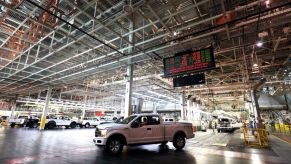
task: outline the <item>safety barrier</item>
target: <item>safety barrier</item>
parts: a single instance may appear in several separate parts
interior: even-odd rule
[[[9,122],[8,124],[8,120],[2,120],[1,125],[4,126],[8,126]]]
[[[268,132],[263,128],[249,128],[245,126],[243,128],[243,133],[244,137],[245,145],[254,147],[258,147],[262,148],[265,147],[269,147],[269,143]]]
[[[276,123],[273,129],[271,128],[272,129],[271,132],[274,133],[278,133],[282,134],[291,135],[291,125],[282,124],[278,124]]]

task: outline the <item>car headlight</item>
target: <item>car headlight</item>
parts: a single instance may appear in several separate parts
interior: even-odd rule
[[[100,130],[101,134],[100,137],[105,137],[108,131],[107,129],[102,129],[104,130]]]

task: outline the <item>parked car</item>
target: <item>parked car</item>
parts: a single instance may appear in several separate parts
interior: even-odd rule
[[[28,116],[19,116],[15,118],[10,118],[9,121],[8,121],[11,127],[15,127],[17,125],[21,127],[24,127],[26,123],[27,119],[28,121]]]
[[[218,133],[223,132],[232,132],[236,129],[235,128],[231,126],[231,119],[226,117],[220,117],[219,119],[218,117],[217,129]]]
[[[100,125],[96,128],[95,133],[95,137],[93,141],[96,145],[100,147],[104,147],[109,152],[113,154],[117,154],[122,152],[124,145],[129,145],[159,143],[165,144],[169,141],[173,142],[174,147],[177,149],[182,149],[186,143],[186,139],[193,138],[194,136],[191,123],[170,123],[164,124],[163,119],[159,115],[155,114],[135,114],[137,115],[132,115],[119,122],[115,123],[111,123]]]
[[[46,117],[46,123],[45,128],[50,129],[52,129],[56,127],[65,126],[67,128],[75,128],[77,126],[77,122],[73,120],[72,121],[69,117],[65,116],[61,116],[49,115]]]

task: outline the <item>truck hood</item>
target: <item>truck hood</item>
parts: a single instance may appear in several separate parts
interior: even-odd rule
[[[106,124],[98,125],[98,129],[104,129],[108,128],[113,129],[120,129],[128,127],[127,126],[127,124],[121,124],[113,123],[110,123]]]

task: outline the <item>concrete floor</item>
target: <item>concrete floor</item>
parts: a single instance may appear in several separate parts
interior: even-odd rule
[[[291,161],[288,154],[291,154],[291,146],[271,136],[271,141],[274,142],[274,148],[266,149],[245,148],[239,132],[232,134],[224,133],[200,132],[196,133],[196,138],[187,141],[186,148],[182,151],[176,151],[172,144],[168,142],[168,149],[161,149],[158,144],[152,145],[130,147],[126,147],[121,155],[117,156],[109,155],[100,150],[93,144],[92,140],[94,136],[94,128],[90,129],[60,129],[41,131],[36,129],[16,128],[1,128],[0,129],[0,164],[9,164],[32,163],[49,164],[53,163],[58,164],[89,164],[93,163],[104,164],[113,164],[117,163],[132,164],[174,164],[178,163],[183,164],[203,163],[201,164],[211,163],[216,164],[220,163],[233,164],[243,164],[252,163],[256,164],[267,163],[290,163]]]

